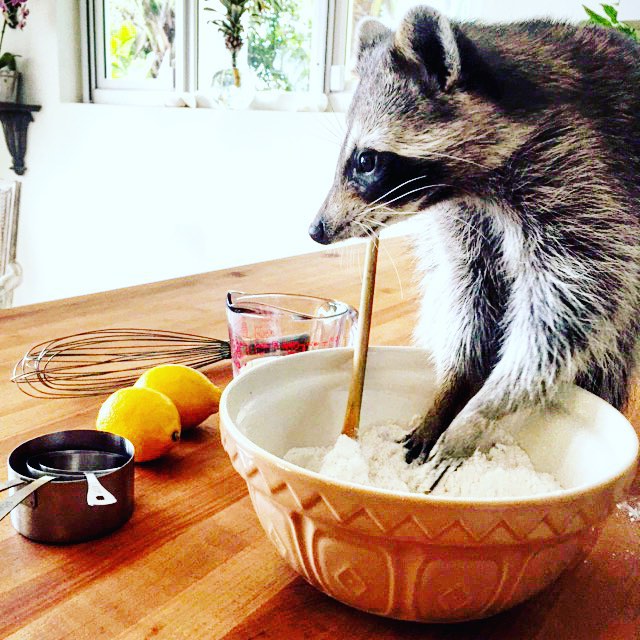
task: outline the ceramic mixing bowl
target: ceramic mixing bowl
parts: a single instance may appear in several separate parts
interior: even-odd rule
[[[606,402],[575,386],[565,390],[558,408],[534,416],[513,418],[510,422],[517,442],[528,453],[537,470],[553,473],[565,489],[536,497],[509,499],[466,499],[428,496],[382,490],[332,480],[284,461],[281,457],[289,448],[333,444],[341,430],[352,363],[352,349],[329,349],[295,355],[265,363],[232,382],[225,390],[220,405],[221,440],[236,470],[246,481],[256,513],[267,534],[283,558],[310,583],[336,599],[357,608],[390,617],[424,621],[459,621],[486,617],[521,602],[549,585],[568,567],[582,559],[593,545],[603,522],[626,491],[634,476],[639,440],[629,422]],[[430,404],[435,379],[424,352],[414,348],[378,347],[370,348],[362,413],[362,424],[389,422],[407,423]]]

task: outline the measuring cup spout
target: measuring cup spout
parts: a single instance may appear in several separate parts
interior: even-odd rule
[[[248,294],[233,291],[227,293],[227,308],[235,313],[267,315],[280,314],[287,315],[296,320],[313,320],[316,316],[300,310],[285,307],[266,301],[286,297],[295,304],[297,296],[294,294]],[[304,297],[299,296],[301,300]]]
[[[226,297],[226,306],[230,311],[238,313],[243,311],[242,307],[239,307],[236,303],[239,296],[246,295],[242,292],[236,291],[228,291]]]

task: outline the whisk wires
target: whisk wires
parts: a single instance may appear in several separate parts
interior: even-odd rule
[[[110,328],[79,333],[50,340],[33,346],[14,367],[12,379],[25,394],[35,397],[75,397],[103,395],[133,384],[145,370],[160,364],[180,364],[200,369],[230,357],[230,347],[228,342],[195,334],[162,330],[131,328]]]

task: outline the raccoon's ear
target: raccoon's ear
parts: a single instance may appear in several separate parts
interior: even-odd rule
[[[448,19],[437,11],[428,7],[416,7],[408,12],[397,29],[394,40],[395,49],[405,58],[425,68],[428,73],[435,76],[442,90],[447,91],[451,89],[456,82],[460,74],[460,55],[454,32]]]
[[[373,18],[363,18],[358,24],[356,28],[357,56],[356,56],[358,63],[361,61],[362,55],[375,46],[386,39],[391,37],[392,31],[379,21]]]

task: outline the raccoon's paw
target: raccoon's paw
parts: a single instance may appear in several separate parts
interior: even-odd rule
[[[416,460],[420,463],[425,462],[430,455],[432,450],[442,433],[443,427],[442,422],[434,416],[427,415],[421,421],[417,427],[403,438],[402,442],[406,450],[405,457],[406,462],[410,463]]]
[[[426,493],[430,493],[446,475],[454,471],[477,450],[488,451],[494,443],[491,437],[490,421],[477,413],[459,414],[433,446],[426,460],[420,460],[428,469],[420,490]]]
[[[462,411],[451,423],[434,447],[433,454],[437,454],[444,459],[451,459],[464,460],[472,456],[476,450],[486,452],[495,444],[492,432],[490,419],[477,412],[466,412]]]

